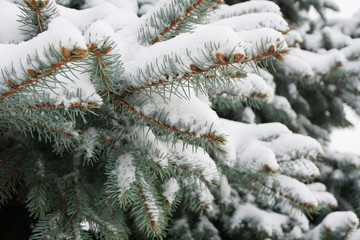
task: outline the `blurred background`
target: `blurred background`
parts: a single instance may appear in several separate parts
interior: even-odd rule
[[[330,148],[334,150],[339,151],[360,154],[360,118],[347,106],[346,111],[348,118],[352,123],[354,127],[343,129],[334,130],[331,136]],[[335,0],[337,4],[341,7],[339,12],[331,11],[333,10],[328,10],[328,17],[333,18],[348,18],[352,16],[356,13],[360,11],[360,0]],[[311,9],[311,13],[314,18],[318,18],[319,15],[316,13],[315,9]]]

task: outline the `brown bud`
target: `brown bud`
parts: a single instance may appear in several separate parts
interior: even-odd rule
[[[81,57],[87,57],[88,55],[88,51],[85,49],[81,49],[79,48],[72,52],[73,55]]]
[[[106,48],[103,52],[102,50],[102,53],[105,54],[109,53],[112,49],[112,47],[110,47]]]
[[[274,53],[275,51],[275,46],[273,45],[271,45],[268,50],[269,53]]]
[[[235,54],[234,57],[234,62],[239,62],[243,60],[244,59],[244,55],[239,53],[237,54]]]
[[[283,33],[284,34],[286,34],[290,32],[290,29],[286,29]]]
[[[36,6],[36,0],[31,0],[31,4],[34,6]]]
[[[272,169],[273,168],[270,168],[266,163],[264,166],[266,172],[275,173],[277,173],[277,171]]]
[[[88,106],[84,105],[83,107],[82,105],[82,109],[85,111],[89,110],[88,109]]]
[[[34,78],[36,78],[38,75],[34,70],[30,69],[27,70],[27,71],[30,76]]]
[[[265,97],[264,96],[264,94],[260,92],[257,94],[258,99],[259,98]]]
[[[198,71],[199,69],[196,65],[192,64],[190,64],[190,69],[194,71]]]
[[[89,106],[94,106],[94,107],[98,106],[98,103],[88,103]]]
[[[276,58],[281,61],[284,61],[284,59],[279,53],[277,56],[276,54]]]
[[[281,51],[282,53],[286,53],[290,51],[290,48],[287,48]]]
[[[276,41],[279,42],[280,40],[280,38],[277,38]]]
[[[8,83],[9,84],[11,88],[16,88],[17,87],[15,83],[13,83],[9,78]]]
[[[44,2],[44,6],[47,6],[49,2],[49,0],[45,0]]]
[[[69,49],[63,46],[61,47],[61,51],[63,55],[65,58],[69,58],[71,55],[71,53]]]
[[[90,45],[90,49],[93,50],[97,48],[97,44],[94,42],[93,41]]]
[[[225,56],[221,53],[217,52],[215,55],[216,59],[220,62],[225,62]]]

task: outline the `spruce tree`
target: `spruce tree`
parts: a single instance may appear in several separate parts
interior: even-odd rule
[[[282,13],[295,12],[290,16],[284,14],[293,31],[288,34],[287,41],[291,49],[288,55],[284,56],[285,61],[281,63],[277,62],[274,69],[269,69],[274,78],[276,85],[276,94],[285,98],[287,110],[282,109],[273,104],[267,104],[261,109],[253,109],[256,115],[256,122],[266,122],[279,121],[285,124],[293,131],[314,137],[325,147],[324,153],[319,157],[320,161],[315,164],[320,168],[320,181],[326,184],[327,188],[338,200],[338,210],[345,211],[354,211],[359,217],[359,187],[357,183],[360,177],[358,172],[360,157],[354,154],[334,152],[327,148],[330,138],[330,134],[334,128],[343,128],[351,126],[346,116],[344,106],[346,105],[359,115],[359,92],[358,88],[359,80],[358,72],[359,66],[358,56],[359,52],[359,26],[360,22],[358,13],[347,18],[332,18],[326,17],[326,11],[339,9],[333,1],[289,1],[289,6],[276,1],[281,7]],[[310,20],[308,12],[311,6],[315,7],[322,19]],[[313,220],[316,223],[326,216],[318,213]],[[357,239],[360,234],[359,230],[352,239]],[[233,4],[241,1],[226,1]]]
[[[218,0],[161,0],[154,6],[155,1],[139,1],[139,13],[136,1],[73,1],[26,0],[21,1],[0,1],[0,20],[7,23],[0,27],[1,110],[0,204],[5,205],[15,194],[20,203],[25,205],[35,223],[31,239],[164,239],[248,239],[252,238],[295,239],[347,239],[357,227],[358,219],[353,212],[333,212],[316,226],[310,226],[306,215],[337,205],[336,199],[319,183],[308,183],[319,176],[319,170],[313,162],[322,151],[319,142],[310,137],[292,133],[286,126],[279,123],[255,124],[253,109],[264,105],[262,114],[266,115],[265,106],[287,107],[286,98],[277,95],[272,70],[289,56],[290,29],[276,4],[266,1],[257,1],[228,6]]]

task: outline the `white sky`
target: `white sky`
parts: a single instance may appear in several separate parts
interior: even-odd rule
[[[331,141],[330,148],[338,151],[345,152],[355,153],[360,154],[360,119],[351,109],[347,107],[346,112],[349,119],[355,126],[354,128],[350,128],[342,130],[334,130],[331,136]],[[360,7],[360,0],[334,0],[339,5],[340,9],[339,13],[332,11],[328,11],[328,16],[351,17],[355,12],[359,11]]]
[[[360,154],[360,117],[356,115],[353,111],[353,110],[346,106],[345,111],[349,120],[353,123],[354,127],[345,129],[337,130],[333,131],[331,138],[330,148],[338,151],[345,152],[355,153]]]
[[[328,16],[335,16],[350,17],[356,12],[360,9],[360,0],[333,0],[339,5],[340,9],[340,12],[336,12],[329,10],[328,12]]]

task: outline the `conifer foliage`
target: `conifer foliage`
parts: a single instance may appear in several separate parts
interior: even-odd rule
[[[261,238],[312,239],[319,237],[338,237],[346,239],[358,225],[358,219],[353,212],[336,212],[327,216],[322,223],[311,229],[306,215],[337,204],[335,199],[320,183],[307,184],[320,174],[314,163],[322,149],[319,143],[313,138],[292,133],[287,127],[279,123],[257,124],[240,123],[240,119],[227,117],[226,110],[242,105],[258,107],[264,103],[281,104],[281,98],[276,96],[273,78],[268,72],[277,61],[284,61],[289,50],[286,40],[290,30],[277,5],[267,1],[256,1],[229,6],[218,0],[161,0],[153,7],[153,2],[139,1],[141,18],[137,17],[138,1],[79,1],[78,5],[82,10],[72,9],[69,1],[36,0],[12,1],[1,0],[0,5],[0,21],[9,23],[0,26],[0,124],[2,132],[0,159],[0,204],[4,205],[18,192],[36,224],[31,239],[164,239],[235,239],[256,236]],[[243,118],[253,118],[250,108],[248,114],[242,114]]]

